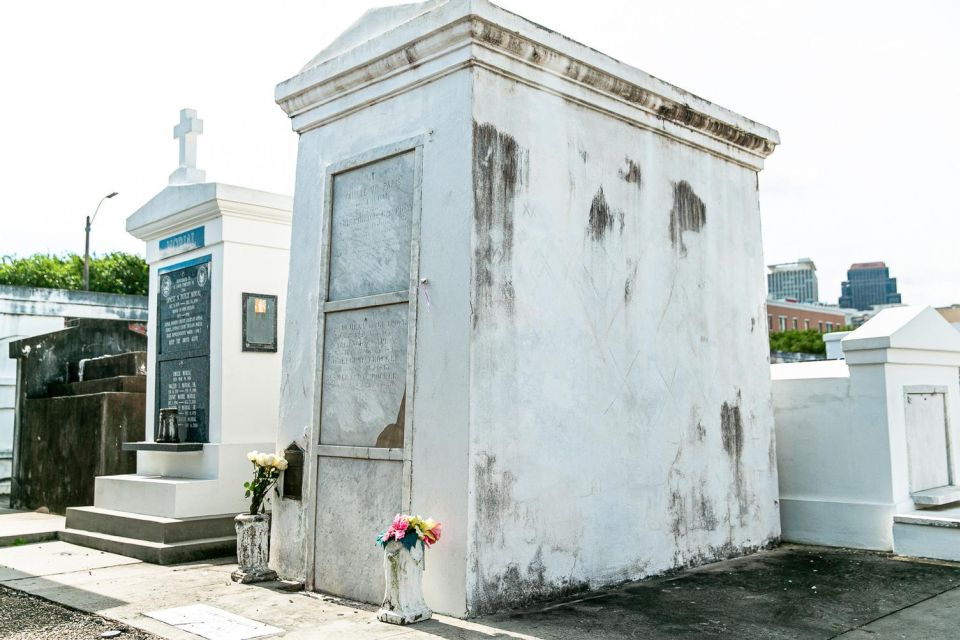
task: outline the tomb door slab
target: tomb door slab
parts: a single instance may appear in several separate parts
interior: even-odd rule
[[[949,485],[951,480],[950,473],[947,426],[944,393],[906,393],[905,420],[910,488],[911,493]]]
[[[398,513],[409,508],[410,449],[418,272],[421,144],[417,141],[381,149],[330,167],[326,177],[326,239],[323,258],[323,309],[320,331],[320,419],[312,443],[314,449],[312,479],[315,488],[311,588],[375,604],[382,598],[384,583],[375,535]]]

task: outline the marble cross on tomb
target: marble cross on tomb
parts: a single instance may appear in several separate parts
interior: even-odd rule
[[[179,168],[170,175],[169,184],[174,185],[183,185],[204,182],[205,178],[205,171],[197,169],[196,165],[197,147],[197,136],[203,132],[203,121],[197,117],[197,112],[193,109],[181,109],[179,122],[174,128],[174,138],[179,139]]]

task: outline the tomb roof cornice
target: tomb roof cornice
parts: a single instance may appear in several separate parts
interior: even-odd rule
[[[276,101],[292,119],[293,129],[302,133],[463,68],[480,67],[577,102],[758,170],[780,141],[776,131],[495,6],[485,0],[452,0],[417,4],[397,17],[397,25],[364,17],[306,65],[299,74],[276,86]]]
[[[219,217],[236,217],[287,225],[291,224],[292,200],[289,196],[220,183],[201,183],[181,186],[168,186],[129,217],[126,222],[126,230],[138,239],[149,241],[178,230],[185,229]]]

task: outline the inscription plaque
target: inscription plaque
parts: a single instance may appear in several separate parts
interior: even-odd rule
[[[202,263],[182,263],[186,265],[169,271],[165,269],[159,274],[158,323],[158,353],[164,355],[202,350],[209,351],[210,303],[210,261],[208,255]]]
[[[211,278],[211,255],[162,268],[158,273],[157,377],[156,412],[162,407],[177,407],[180,436],[181,442],[207,442],[209,431],[209,373]]]
[[[332,209],[329,300],[348,299],[395,291],[404,291],[409,288],[411,224],[414,201],[414,177],[415,153],[408,152],[334,175]]]
[[[330,313],[326,316],[322,389],[321,429],[320,444],[375,447],[379,433],[397,420],[405,392],[407,363],[407,303]]]
[[[277,342],[277,296],[265,294],[242,293],[242,326],[243,340],[242,351],[276,352],[278,347]]]
[[[206,442],[208,437],[209,385],[209,358],[205,356],[184,359],[160,361],[158,369],[158,397],[160,406],[177,408],[178,435],[181,442]]]

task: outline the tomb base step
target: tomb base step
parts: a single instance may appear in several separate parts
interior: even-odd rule
[[[69,529],[80,530],[153,542],[170,544],[195,540],[231,537],[235,535],[234,520],[235,514],[230,514],[184,518],[174,518],[144,515],[94,507],[72,507],[67,509],[65,527]]]
[[[181,519],[231,512],[236,513],[242,512],[247,502],[236,500],[238,506],[234,509],[230,508],[230,500],[224,500],[222,484],[216,480],[161,476],[146,476],[129,474],[116,476],[99,476],[95,478],[94,506],[101,509],[131,514]],[[201,455],[195,452],[182,455]]]
[[[923,509],[895,515],[893,525],[894,551],[899,555],[929,558],[960,562],[960,506]]]
[[[77,529],[66,528],[58,534],[61,541],[98,550],[134,558],[154,564],[167,565],[214,558],[235,557],[236,551],[236,536],[199,539],[172,543],[156,542]]]
[[[960,486],[950,485],[940,487],[912,493],[911,496],[912,500],[917,507],[925,507],[940,506],[960,502]]]

